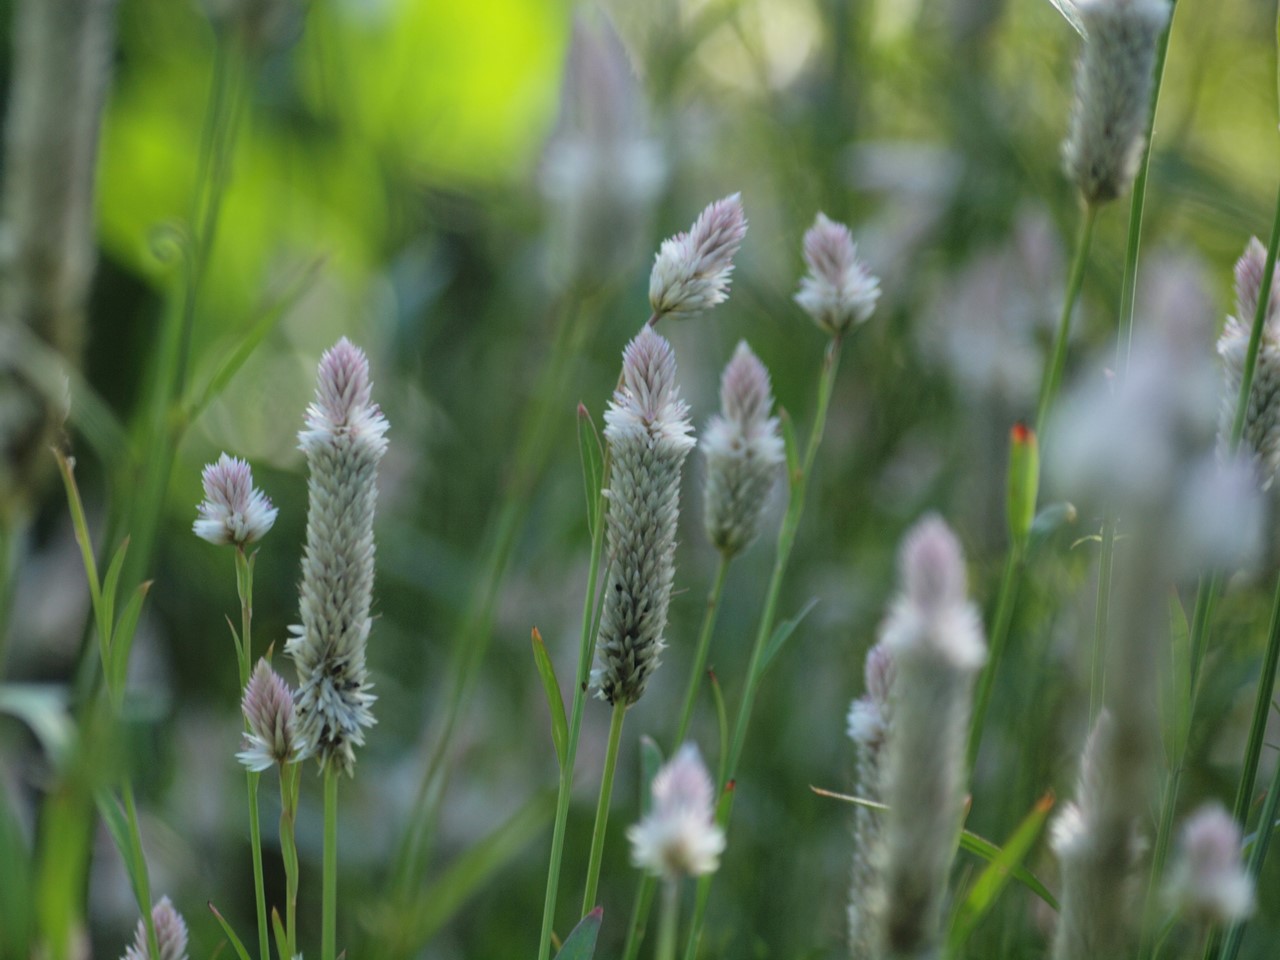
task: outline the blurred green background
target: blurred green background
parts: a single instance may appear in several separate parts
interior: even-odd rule
[[[428,881],[557,779],[545,706],[529,652],[529,629],[540,628],[563,680],[572,677],[588,550],[574,422],[579,400],[600,420],[626,342],[644,321],[651,252],[713,199],[741,190],[751,225],[725,306],[667,327],[697,426],[715,410],[718,372],[744,337],[772,370],[777,400],[806,431],[825,338],[790,301],[801,271],[800,238],[818,210],[849,222],[884,291],[876,316],[850,340],[783,603],[783,616],[820,600],[766,680],[748,742],[728,852],[711,903],[704,956],[789,958],[841,956],[850,848],[850,811],[808,787],[849,788],[852,758],[843,718],[893,586],[896,541],[924,510],[941,510],[967,544],[976,598],[990,611],[1004,552],[1004,463],[1009,425],[1033,412],[1043,350],[1059,305],[1077,204],[1058,163],[1079,37],[1047,0],[614,0],[612,12],[556,0],[253,0],[267,12],[242,66],[243,111],[218,231],[192,334],[192,379],[203,383],[272,303],[283,315],[226,390],[187,431],[168,487],[147,577],[155,577],[131,665],[144,838],[156,892],[168,892],[190,921],[194,957],[209,957],[222,938],[204,903],[212,899],[245,935],[252,929],[253,898],[238,744],[236,663],[223,617],[237,609],[231,554],[191,536],[201,466],[223,450],[247,458],[281,515],[257,558],[255,641],[280,647],[294,618],[307,484],[296,440],[320,352],[345,333],[369,351],[377,398],[392,425],[379,502],[376,618],[370,649],[378,721],[342,801],[340,943],[364,957],[384,921],[377,908],[452,686],[451,658],[519,441],[517,424],[546,388],[556,412],[494,614],[493,638],[458,726]],[[123,421],[137,415],[160,327],[184,283],[171,243],[189,219],[215,56],[215,27],[192,0],[121,0],[115,76],[104,122],[98,189],[100,255],[84,364],[88,380]],[[1265,232],[1277,166],[1273,8],[1254,0],[1179,2],[1153,155],[1138,323],[1162,277],[1191,278],[1202,287],[1206,352],[1228,308],[1231,264],[1251,234]],[[999,841],[1045,789],[1071,794],[1086,701],[1098,518],[1084,515],[1040,552],[1024,587],[976,778],[970,827]],[[617,952],[635,885],[622,830],[638,817],[636,736],[649,732],[667,749],[715,556],[701,532],[700,459],[689,458],[666,661],[627,726],[604,872],[602,958]],[[9,680],[66,682],[73,674],[89,603],[61,489],[48,484],[25,548],[3,671]],[[1230,796],[1263,637],[1266,588],[1242,581],[1227,595],[1185,799]],[[529,957],[536,945],[551,827],[543,816],[504,866],[413,957]],[[1104,365],[1118,307],[1128,202],[1102,213],[1068,374]],[[711,657],[731,705],[736,702],[782,506],[776,496],[763,537],[733,568]],[[105,834],[96,843],[89,893],[93,956],[118,956],[137,916],[121,865]],[[609,711],[589,702],[561,898],[577,903]],[[1015,888],[970,944],[972,957],[1041,956],[1049,921]],[[2,784],[28,827],[43,780],[38,747],[16,723],[0,724]],[[319,901],[320,781],[305,776],[301,822],[303,944],[314,952]],[[100,529],[122,486],[73,438],[92,526]],[[1280,869],[1270,867],[1246,955],[1263,958],[1280,932]],[[565,380],[539,384],[557,327],[578,317],[583,335]],[[711,753],[717,738],[709,701],[701,703],[694,736]],[[269,893],[283,884],[271,828],[266,830]],[[275,823],[271,777],[264,786],[264,826]],[[1053,859],[1040,850],[1031,866],[1052,881]],[[237,7],[223,0],[219,30],[231,30]]]

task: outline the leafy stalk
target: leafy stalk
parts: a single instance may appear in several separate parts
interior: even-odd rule
[[[620,699],[613,707],[606,754],[592,838],[582,912],[584,917],[595,905],[612,791],[627,703]]]

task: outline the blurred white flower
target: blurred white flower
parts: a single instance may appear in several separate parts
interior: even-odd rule
[[[866,321],[873,313],[880,293],[878,280],[857,257],[857,251],[848,226],[831,220],[820,212],[804,237],[804,256],[809,272],[801,281],[800,288],[794,299],[819,327],[832,336],[841,335],[852,327]]]
[[[1204,924],[1223,925],[1248,918],[1254,910],[1254,885],[1242,862],[1242,844],[1241,831],[1227,811],[1215,802],[1201,807],[1184,822],[1180,836],[1180,855],[1167,881],[1165,893],[1171,908],[1190,919]]]
[[[652,809],[640,822],[628,828],[627,834],[632,846],[632,864],[654,875],[672,879],[682,876],[698,876],[716,871],[725,845],[724,831],[714,823],[714,786],[695,745],[687,742],[655,776],[651,787]]]

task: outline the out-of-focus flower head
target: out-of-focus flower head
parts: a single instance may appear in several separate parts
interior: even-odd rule
[[[264,494],[253,486],[251,469],[246,462],[223,453],[217,462],[206,466],[201,474],[206,499],[197,506],[198,518],[193,525],[193,533],[214,544],[233,543],[240,547],[261,539],[274,524],[278,511]]]
[[[832,336],[842,335],[852,327],[866,321],[873,313],[880,294],[879,282],[859,259],[849,228],[818,213],[814,224],[804,235],[804,257],[809,272],[802,280],[795,300],[820,328]]]
[[[1191,920],[1208,925],[1224,925],[1247,918],[1254,910],[1254,883],[1243,865],[1241,831],[1227,811],[1220,804],[1212,803],[1201,807],[1184,822],[1180,836],[1180,855],[1166,884],[1165,895],[1173,909]]]
[[[152,958],[149,949],[146,923],[140,919],[135,930],[134,944],[126,948],[123,960],[187,960],[188,931],[184,920],[174,907],[168,897],[164,896],[152,906],[152,919],[156,934],[159,958]]]
[[[660,769],[651,785],[652,809],[641,821],[628,829],[627,834],[632,846],[632,863],[654,875],[673,879],[683,876],[698,876],[716,871],[725,845],[725,832],[714,822],[714,786],[695,745],[686,742],[669,762]]]

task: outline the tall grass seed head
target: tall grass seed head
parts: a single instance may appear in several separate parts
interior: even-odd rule
[[[263,771],[274,765],[292,762],[300,750],[295,724],[293,693],[283,679],[275,672],[265,659],[260,659],[246,687],[242,701],[242,708],[248,728],[244,736],[245,749],[237,754],[237,759],[250,770]]]
[[[1069,132],[1062,148],[1066,173],[1090,205],[1110,201],[1127,192],[1137,172],[1145,145],[1157,41],[1170,16],[1169,0],[1080,0],[1076,8],[1087,35],[1076,71],[1076,92]]]
[[[1220,804],[1212,803],[1201,807],[1184,822],[1179,839],[1179,855],[1165,888],[1166,901],[1178,913],[1191,920],[1208,925],[1224,925],[1245,919],[1252,914],[1255,904],[1253,881],[1242,863],[1242,833],[1227,811]]]
[[[134,943],[126,949],[122,960],[187,960],[188,930],[184,920],[174,907],[168,897],[164,896],[152,906],[152,919],[156,934],[159,958],[152,958],[150,954],[146,924],[140,919],[135,929]]]
[[[706,206],[687,234],[683,232],[662,242],[651,272],[649,298],[654,317],[695,315],[727,300],[734,257],[744,239],[748,225],[739,192]]]
[[[709,539],[727,558],[736,555],[754,540],[765,504],[785,454],[776,418],[770,416],[774,404],[768,371],[743,340],[725,370],[721,382],[721,411],[710,420],[699,442],[706,461],[704,497],[704,520]]]
[[[247,462],[223,453],[217,462],[205,466],[201,477],[206,498],[197,506],[198,516],[192,531],[201,538],[218,545],[233,543],[241,548],[260,539],[272,528],[278,514],[268,498],[254,486],[251,470]]]
[[[647,324],[625,348],[622,381],[606,412],[604,433],[613,459],[606,513],[607,551],[612,560],[597,644],[597,666],[592,672],[592,685],[598,697],[612,704],[622,702],[631,705],[639,699],[665,645],[663,638],[673,580],[681,469],[693,443],[687,405],[679,396],[674,353],[669,343]]]
[[[857,251],[848,227],[818,213],[814,224],[805,234],[803,243],[804,257],[808,270],[794,299],[822,330],[833,336],[838,336],[871,317],[880,294],[879,281],[857,257]]]
[[[297,733],[309,756],[315,755],[323,767],[335,761],[345,773],[354,771],[354,747],[363,744],[363,730],[375,722],[369,708],[373,701],[366,668],[366,645],[371,625],[370,612],[374,574],[373,522],[377,495],[377,468],[387,448],[387,421],[371,398],[368,362],[363,352],[344,337],[321,358],[315,401],[307,408],[306,428],[298,435],[310,469],[307,534],[300,589],[300,625],[292,627],[286,650],[295,660],[299,681],[296,702]]]
[[[716,871],[726,842],[724,832],[714,821],[714,785],[695,745],[687,742],[655,776],[651,786],[652,806],[650,812],[638,823],[628,828],[627,835],[632,844],[632,864],[654,875],[674,879],[684,876],[699,876]]]
[[[877,643],[867,653],[864,669],[866,689],[864,695],[855,699],[851,704],[847,717],[847,734],[856,744],[878,748],[886,737],[891,717],[891,692],[895,670],[892,654],[884,643]]]

